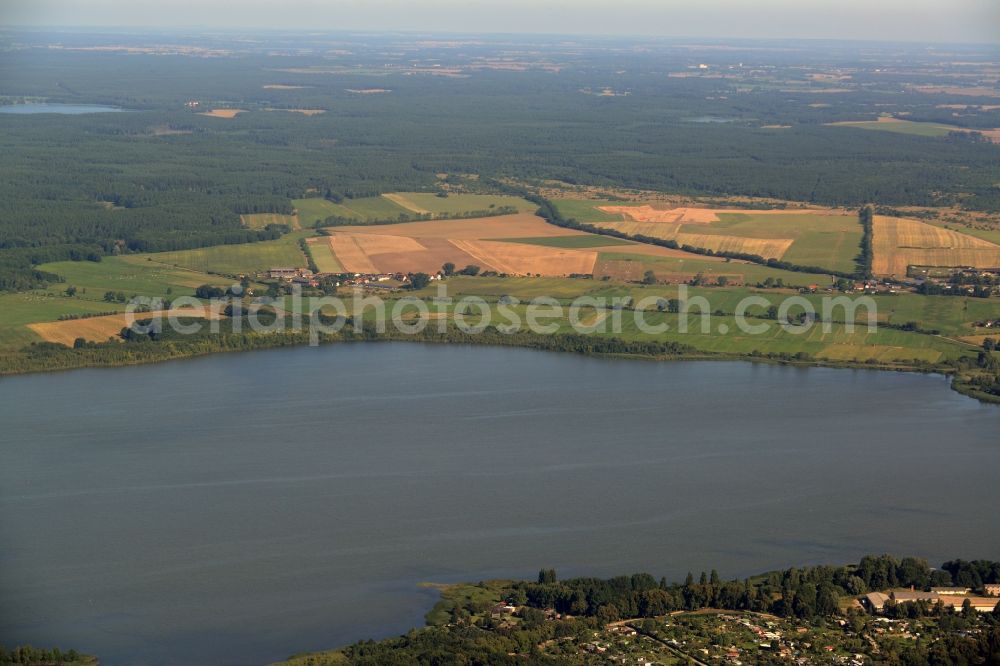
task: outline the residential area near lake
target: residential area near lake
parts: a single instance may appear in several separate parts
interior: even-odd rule
[[[13,0],[0,18],[0,664],[512,665],[519,664],[954,666],[1000,664],[1000,483],[1000,9],[990,0],[787,3],[586,1],[538,6],[525,2],[244,3],[162,1]]]

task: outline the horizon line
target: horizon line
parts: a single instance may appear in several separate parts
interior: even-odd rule
[[[231,34],[259,33],[353,35],[382,35],[490,37],[549,37],[632,41],[653,40],[705,40],[721,42],[800,42],[842,44],[887,44],[969,46],[990,47],[1000,49],[1000,38],[993,42],[971,41],[885,39],[849,37],[775,37],[719,36],[688,34],[600,33],[578,32],[509,32],[503,31],[427,30],[348,28],[337,28],[246,26],[242,27],[174,24],[167,26],[137,25],[66,25],[8,24],[0,26],[0,33],[11,31],[54,31],[58,32],[131,31],[168,33],[189,30]]]

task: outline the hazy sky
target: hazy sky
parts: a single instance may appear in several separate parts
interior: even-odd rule
[[[69,26],[148,26],[308,28],[314,30],[390,30],[460,32],[522,32],[725,37],[791,37],[926,41],[1000,42],[1000,0],[275,0],[0,0],[0,22],[4,25]]]

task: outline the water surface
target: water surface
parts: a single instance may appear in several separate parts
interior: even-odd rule
[[[121,112],[125,109],[116,107],[97,105],[50,103],[29,103],[21,104],[0,106],[0,113],[21,115],[42,114],[52,114],[77,115],[93,113]]]
[[[796,564],[852,561],[866,553],[891,552],[943,559],[1000,556],[995,510],[1000,502],[1000,410],[960,396],[939,376],[709,362],[665,363],[607,360],[513,349],[373,343],[224,355],[136,368],[80,371],[0,379],[0,642],[69,646],[98,654],[106,665],[141,663],[266,663],[293,653],[402,632],[419,623],[434,597],[416,583],[533,575],[543,565],[568,574],[611,575],[642,570],[676,579],[712,566],[728,577]]]

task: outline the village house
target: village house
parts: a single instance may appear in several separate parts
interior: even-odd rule
[[[298,268],[278,267],[269,269],[268,273],[268,277],[272,279],[278,279],[287,281],[291,281],[297,278],[312,279],[314,275],[313,271],[303,268]]]
[[[1000,597],[1000,584],[985,584],[985,590],[986,594],[992,596],[996,597]]]

